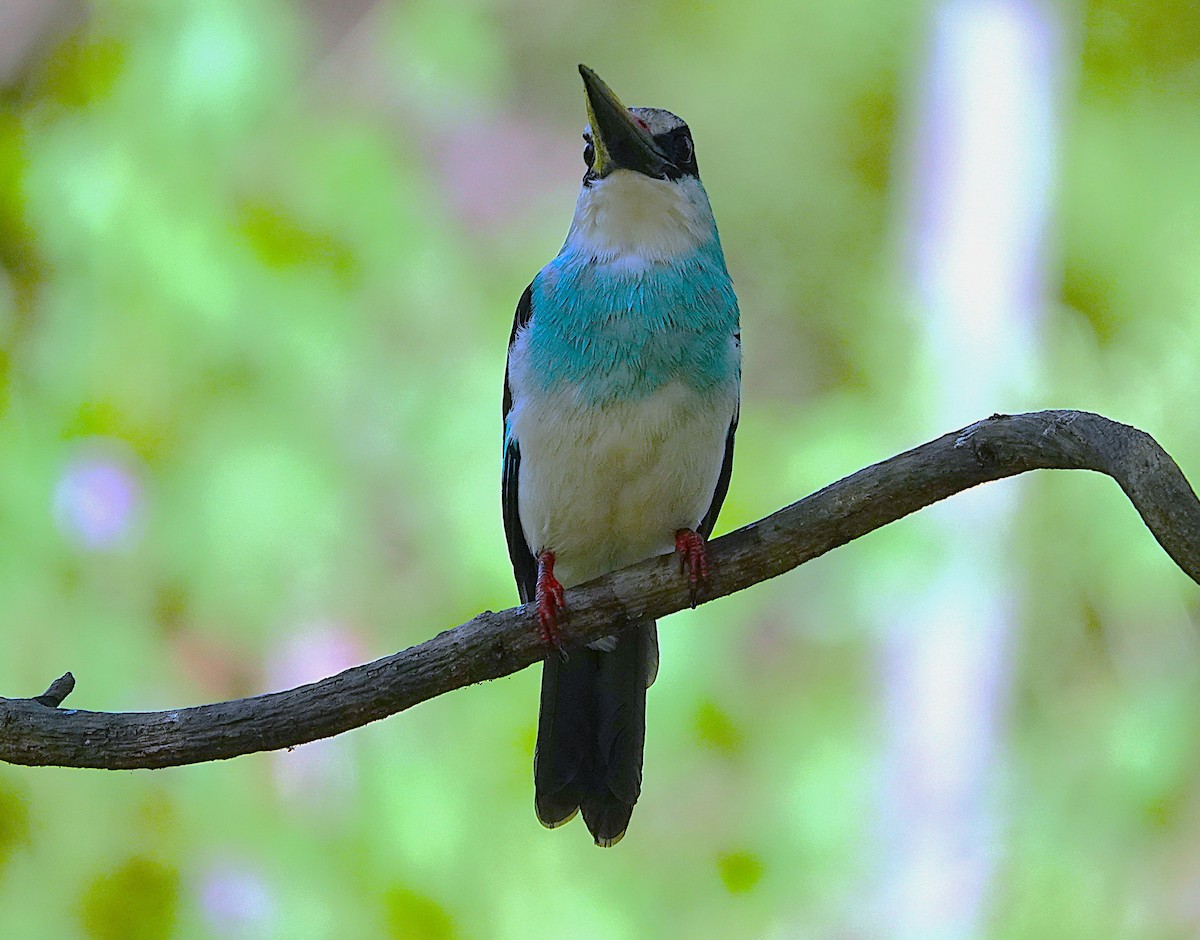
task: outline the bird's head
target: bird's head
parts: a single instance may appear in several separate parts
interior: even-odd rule
[[[686,122],[670,112],[656,108],[626,108],[607,84],[585,65],[578,66],[585,86],[589,123],[584,132],[583,156],[587,169],[567,246],[588,250],[600,258],[634,257],[650,260],[668,260],[717,239],[709,201],[700,182],[692,136]]]
[[[654,180],[677,181],[686,177],[699,178],[691,132],[685,122],[669,111],[651,108],[626,108],[607,84],[594,71],[581,64],[579,68],[586,89],[589,124],[584,133],[585,186],[604,179],[614,172],[622,170],[638,173]]]

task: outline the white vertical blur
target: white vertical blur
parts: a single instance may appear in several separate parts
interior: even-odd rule
[[[948,0],[932,9],[930,54],[920,89],[907,238],[912,246],[910,274],[925,333],[924,368],[931,394],[923,415],[931,432],[941,432],[1000,411],[1024,408],[1038,370],[1037,327],[1044,294],[1045,235],[1055,155],[1055,109],[1062,35],[1052,6],[1027,0]],[[936,559],[912,559],[903,608],[883,614],[881,683],[887,739],[881,813],[880,937],[967,940],[985,933],[987,896],[1003,828],[996,801],[1020,585],[1009,554],[1009,525],[1020,498],[1020,484],[1010,482],[973,491],[922,515],[929,541],[941,547]]]

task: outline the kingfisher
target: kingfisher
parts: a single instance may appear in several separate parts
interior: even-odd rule
[[[564,647],[559,626],[566,610],[564,589],[653,556],[676,552],[694,606],[710,574],[706,545],[729,487],[740,398],[741,353],[739,311],[707,193],[700,181],[692,135],[685,121],[664,109],[626,108],[595,72],[580,64],[589,122],[583,134],[584,177],[563,249],[534,278],[519,300],[509,341],[503,396],[502,510],[509,552],[521,600],[535,605],[541,637],[551,649],[543,667],[534,767],[536,816],[544,826],[555,829],[580,812],[597,846],[612,846],[624,836],[641,790],[646,696],[659,668],[655,621],[625,624],[611,636],[577,649]]]

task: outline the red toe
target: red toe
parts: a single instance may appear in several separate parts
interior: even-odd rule
[[[558,629],[559,618],[566,608],[564,589],[553,573],[555,558],[553,552],[545,551],[538,556],[538,573],[536,585],[536,607],[542,639],[548,645],[558,647],[561,643],[561,635]]]
[[[706,541],[703,536],[691,529],[681,529],[676,532],[676,551],[680,557],[681,572],[686,575],[691,589],[693,606],[702,587],[709,580],[710,570]]]

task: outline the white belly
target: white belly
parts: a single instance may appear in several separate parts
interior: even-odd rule
[[[671,383],[642,401],[617,403],[598,408],[580,406],[569,391],[539,399],[525,398],[515,402],[510,427],[520,447],[519,512],[526,540],[533,552],[552,551],[556,557],[555,575],[566,585],[576,584],[637,561],[673,550],[676,530],[696,527],[709,509],[723,460],[727,432],[736,407],[736,389],[723,396],[702,397],[682,383]]]

